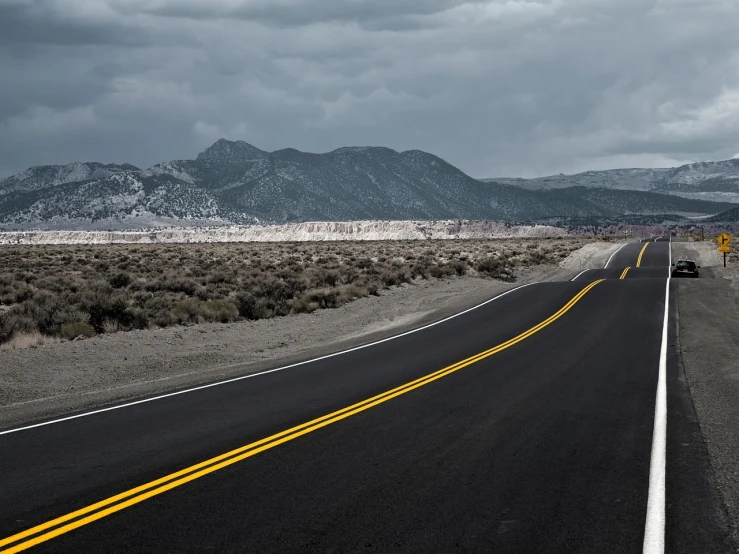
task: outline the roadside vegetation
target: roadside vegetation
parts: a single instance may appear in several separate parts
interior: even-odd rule
[[[31,347],[61,340],[77,340],[103,333],[206,322],[228,322],[269,318],[336,307],[361,297],[377,294],[383,289],[423,279],[442,279],[471,275],[513,282],[519,269],[542,264],[555,264],[587,242],[586,238],[527,239],[292,243],[220,243],[216,244],[11,246],[0,246],[0,349]]]

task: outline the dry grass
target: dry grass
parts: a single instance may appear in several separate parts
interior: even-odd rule
[[[33,348],[61,342],[61,339],[43,335],[37,332],[25,332],[15,334],[10,340],[0,345],[0,351],[20,349]]]
[[[336,307],[359,297],[375,294],[381,289],[421,279],[438,279],[472,274],[512,282],[518,268],[542,264],[556,264],[589,239],[537,239],[290,243],[221,243],[217,244],[13,246],[0,246],[0,344],[28,341],[31,336],[72,338],[134,329],[214,321],[224,322],[271,317]]]

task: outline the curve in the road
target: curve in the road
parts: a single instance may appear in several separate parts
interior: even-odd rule
[[[357,414],[444,377],[500,352],[526,339],[556,321],[570,310],[593,288],[603,281],[596,281],[587,285],[555,313],[540,323],[511,339],[483,352],[381,394],[316,419],[207,460],[70,513],[1,540],[0,547],[14,544],[10,548],[3,550],[2,554],[13,554],[27,549],[163,493],[326,426]]]
[[[697,544],[712,552],[726,551],[727,531],[712,496],[682,495],[682,479],[705,479],[710,468],[699,447],[685,451],[686,429],[695,429],[690,402],[674,403],[667,430],[667,399],[686,396],[670,344],[669,246],[652,241],[620,245],[602,269],[584,271],[570,282],[533,284],[461,315],[391,340],[305,363],[299,372],[280,371],[149,400],[3,435],[0,453],[3,483],[0,500],[0,550],[16,553],[36,545],[41,551],[100,552],[211,550],[219,551],[476,550],[508,552],[533,551],[628,551],[693,553]],[[667,453],[676,453],[686,471],[665,473]]]

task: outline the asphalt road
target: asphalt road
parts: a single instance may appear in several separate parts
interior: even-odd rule
[[[299,552],[451,552],[642,552],[647,524],[658,531],[665,546],[648,546],[648,552],[732,552],[726,521],[675,347],[675,312],[671,299],[664,346],[663,337],[670,245],[668,240],[626,244],[602,270],[589,270],[569,282],[543,283],[521,287],[462,315],[410,334],[299,366],[107,411],[0,434],[0,552]],[[660,353],[665,346],[666,433],[663,456],[652,452],[660,426]],[[660,460],[666,487],[659,488]]]

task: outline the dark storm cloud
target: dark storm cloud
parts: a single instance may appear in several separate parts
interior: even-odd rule
[[[221,136],[246,140],[264,149],[291,147],[322,152],[344,145],[376,144],[401,149],[419,148],[436,153],[475,176],[533,175],[618,166],[673,165],[690,160],[728,158],[739,152],[739,37],[734,28],[739,8],[733,0],[478,0],[0,0],[0,144],[0,176],[35,164],[97,159],[147,165],[166,159],[190,157]]]
[[[62,2],[55,0],[0,0],[0,45],[8,48],[15,46],[15,52],[21,52],[19,45],[35,48],[40,45],[60,46],[101,45],[115,45],[123,47],[141,47],[159,44],[182,45],[193,45],[193,38],[186,33],[171,34],[167,28],[142,25],[121,18],[101,0],[98,9],[88,9],[94,2],[80,2],[73,0]]]
[[[69,19],[51,9],[51,2],[37,1],[36,2],[0,3],[0,44],[8,45],[17,43],[32,45],[44,44],[66,46],[73,45],[94,44],[145,45],[151,41],[136,28],[125,28],[114,22],[90,21]]]
[[[54,58],[48,59],[48,66],[44,72],[32,72],[29,76],[27,57],[10,57],[0,52],[0,62],[4,83],[12,83],[12,86],[0,86],[0,122],[20,113],[34,106],[43,106],[63,110],[91,104],[110,91],[109,80],[94,73],[94,67],[89,70]],[[35,63],[44,57],[34,56]]]
[[[374,22],[386,22],[389,27],[406,27],[401,21],[408,21],[408,16],[421,16],[433,14],[451,8],[460,3],[454,0],[323,0],[319,2],[303,0],[259,0],[247,2],[180,2],[176,0],[164,0],[157,2],[149,2],[136,7],[122,3],[120,8],[123,14],[132,9],[140,9],[145,12],[167,17],[180,17],[196,19],[217,19],[222,18],[256,20],[279,26],[299,26],[316,23],[356,21],[362,24]]]

